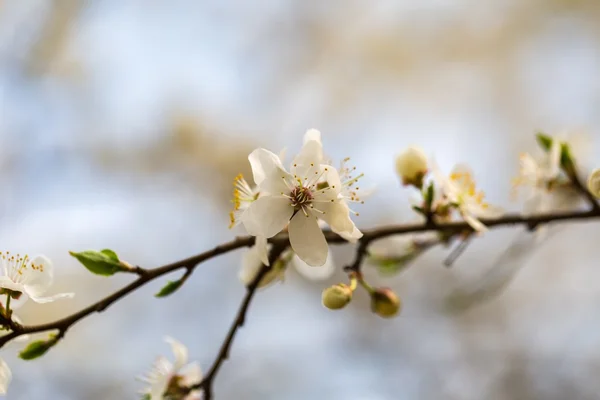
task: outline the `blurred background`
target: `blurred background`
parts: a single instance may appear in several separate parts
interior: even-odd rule
[[[232,180],[239,171],[249,176],[247,154],[257,146],[295,153],[307,128],[320,128],[327,153],[336,160],[349,156],[366,175],[363,186],[377,186],[356,223],[362,227],[413,221],[409,208],[410,191],[401,187],[394,173],[394,156],[409,144],[419,144],[448,171],[455,162],[469,162],[490,201],[516,211],[520,203],[511,203],[510,181],[517,173],[519,152],[535,150],[533,135],[539,128],[553,134],[568,129],[585,130],[594,141],[589,161],[599,167],[600,91],[600,3],[596,0],[462,0],[297,2],[293,1],[96,0],[0,0],[0,246],[5,250],[47,254],[57,264],[55,292],[75,291],[76,298],[45,305],[28,304],[18,313],[26,324],[51,321],[88,305],[131,281],[126,275],[107,279],[90,275],[66,251],[111,248],[131,262],[150,268],[192,255],[241,233],[227,230]],[[474,242],[450,270],[441,265],[449,250],[434,249],[403,273],[389,279],[368,268],[371,281],[393,287],[405,302],[401,317],[385,321],[369,312],[368,297],[361,295],[343,312],[329,312],[320,305],[320,290],[345,278],[340,267],[353,256],[350,246],[333,249],[340,269],[328,282],[309,282],[290,269],[285,282],[260,293],[215,385],[217,399],[598,399],[600,364],[600,273],[597,254],[598,224],[566,225],[499,275],[515,278],[494,296],[461,312],[447,312],[447,297],[458,288],[468,288],[491,274],[490,269],[515,238],[528,238],[518,229],[497,230]],[[7,345],[1,352],[15,374],[7,399],[135,399],[142,384],[136,381],[160,353],[172,357],[162,337],[168,334],[184,342],[205,369],[211,364],[245,290],[237,278],[242,251],[203,264],[176,295],[160,300],[152,297],[168,278],[151,283],[100,315],[93,315],[72,328],[63,342],[37,362],[17,360],[18,345]]]

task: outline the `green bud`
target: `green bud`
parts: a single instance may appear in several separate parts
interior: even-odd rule
[[[373,312],[380,316],[385,318],[389,318],[394,316],[398,314],[401,309],[401,300],[391,289],[387,288],[376,288],[371,294],[371,308]]]
[[[58,339],[55,335],[51,335],[50,339],[37,341],[30,343],[23,351],[19,353],[19,357],[24,360],[32,360],[38,358],[42,356],[51,348],[57,343]]]
[[[353,292],[349,285],[341,283],[340,284],[334,285],[324,290],[322,294],[322,302],[325,307],[332,310],[343,309],[352,299]]]
[[[91,272],[98,275],[106,276],[110,276],[118,272],[131,272],[132,268],[130,265],[125,262],[120,260],[115,252],[106,248],[105,250],[99,251],[100,252],[91,250],[80,252],[69,252],[70,255],[74,257]]]

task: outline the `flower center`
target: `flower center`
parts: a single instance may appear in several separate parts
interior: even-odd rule
[[[291,204],[296,210],[299,210],[306,206],[310,205],[313,199],[313,195],[310,189],[306,187],[302,186],[297,186],[292,189],[290,194],[290,198]]]

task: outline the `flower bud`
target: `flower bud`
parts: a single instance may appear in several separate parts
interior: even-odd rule
[[[343,308],[352,300],[353,291],[348,285],[342,283],[334,285],[324,290],[322,294],[322,302],[325,307],[332,310],[335,310]]]
[[[379,288],[374,290],[371,294],[371,308],[373,312],[380,316],[385,318],[389,318],[394,316],[398,314],[401,308],[401,301],[397,295],[390,289],[386,288]]]
[[[410,147],[402,152],[396,159],[396,170],[401,179],[402,179],[403,185],[413,185],[419,188],[423,187],[423,180],[428,171],[427,157],[421,149],[417,147]]]
[[[588,180],[588,188],[591,193],[596,197],[600,198],[600,169],[595,169],[591,174]]]

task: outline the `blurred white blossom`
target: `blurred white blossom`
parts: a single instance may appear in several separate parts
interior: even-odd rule
[[[158,357],[153,366],[152,370],[145,376],[139,379],[149,384],[141,393],[146,395],[149,400],[165,400],[172,398],[186,388],[201,381],[203,376],[200,367],[197,363],[187,364],[188,360],[188,352],[186,347],[181,343],[170,337],[166,337],[165,341],[171,345],[172,351],[175,357],[174,364],[162,356]],[[193,391],[185,397],[176,397],[185,400],[195,400],[200,398],[200,391]]]
[[[442,174],[438,168],[434,166],[434,175],[437,185],[441,188],[443,196],[452,206],[457,208],[463,219],[477,232],[483,232],[487,231],[487,227],[479,221],[479,218],[498,218],[505,212],[501,209],[491,205],[484,201],[484,192],[476,190],[476,186],[471,169],[464,165],[460,164],[455,166],[449,178]]]

